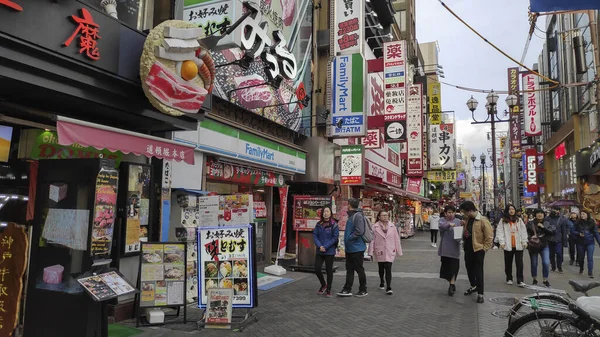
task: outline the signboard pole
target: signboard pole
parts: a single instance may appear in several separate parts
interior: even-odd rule
[[[274,265],[268,266],[263,270],[267,273],[279,276],[286,273],[286,269],[278,265],[279,259],[285,257],[285,253],[287,244],[287,213],[288,196],[289,186],[285,186],[283,187],[279,187],[280,200],[280,204],[282,219],[279,240],[276,260]]]

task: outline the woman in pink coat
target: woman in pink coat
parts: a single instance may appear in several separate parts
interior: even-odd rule
[[[385,211],[380,211],[377,216],[377,222],[373,225],[374,237],[373,241],[369,245],[369,255],[373,256],[378,263],[380,280],[380,288],[381,290],[385,289],[388,295],[394,294],[391,288],[392,266],[396,256],[402,256],[402,251],[399,234],[394,224],[389,221],[389,214]],[[384,274],[387,287],[384,289]]]

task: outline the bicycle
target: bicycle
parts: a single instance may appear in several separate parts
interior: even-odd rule
[[[536,293],[522,298],[515,303],[509,312],[508,326],[510,326],[514,320],[532,312],[526,309],[531,309],[530,299],[533,298],[537,301],[539,310],[543,310],[547,309],[551,310],[558,306],[558,308],[563,309],[570,304],[573,299],[567,292],[563,290],[527,285],[523,288],[534,290]],[[582,293],[587,297],[589,297],[589,291],[600,286],[600,282],[582,282],[575,280],[570,280],[569,283],[575,292]]]
[[[600,337],[600,297],[596,296],[592,297],[587,296],[587,292],[592,289],[600,286],[600,283],[592,282],[580,283],[571,279],[568,283],[577,291],[586,294],[576,300],[564,297],[569,303],[567,304],[554,302],[543,299],[538,302],[534,295],[522,299],[520,303],[524,306],[530,307],[534,312],[522,316],[513,320],[504,334],[505,337],[526,336],[534,336],[549,337],[560,336],[583,337]]]

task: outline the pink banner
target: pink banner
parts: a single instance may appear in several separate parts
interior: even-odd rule
[[[407,191],[413,193],[420,194],[421,188],[422,179],[420,178],[408,178],[407,181]]]
[[[282,222],[279,241],[278,254],[278,258],[284,258],[285,256],[287,241],[287,215],[288,193],[289,187],[285,186],[283,187],[279,187],[280,201],[280,205],[282,217]]]
[[[136,155],[143,155],[147,157],[154,157],[167,160],[182,161],[191,165],[194,165],[194,147],[184,145],[180,144],[156,137],[131,132],[124,130],[66,118],[59,117],[57,124],[58,144],[67,146],[76,143],[85,146],[90,146],[100,150],[107,149],[113,152],[120,151],[124,153],[132,153]]]

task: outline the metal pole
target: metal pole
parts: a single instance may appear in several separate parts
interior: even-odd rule
[[[485,211],[485,202],[486,204],[485,195],[485,163],[483,160],[481,163],[481,170],[483,179],[482,180],[482,204],[481,209],[484,213]]]
[[[497,164],[496,159],[496,146],[495,139],[496,141],[495,132],[495,106],[490,106],[491,111],[490,112],[491,117],[492,149],[492,156],[493,184],[493,197],[494,213],[497,209],[497,202],[496,198],[497,186],[497,173],[496,168]]]
[[[536,180],[537,192],[538,204],[538,208],[542,209],[541,201],[540,186],[539,171],[540,173],[539,166],[539,158],[540,152],[538,147],[538,143],[541,145],[541,142],[538,142],[535,147],[536,151]]]

